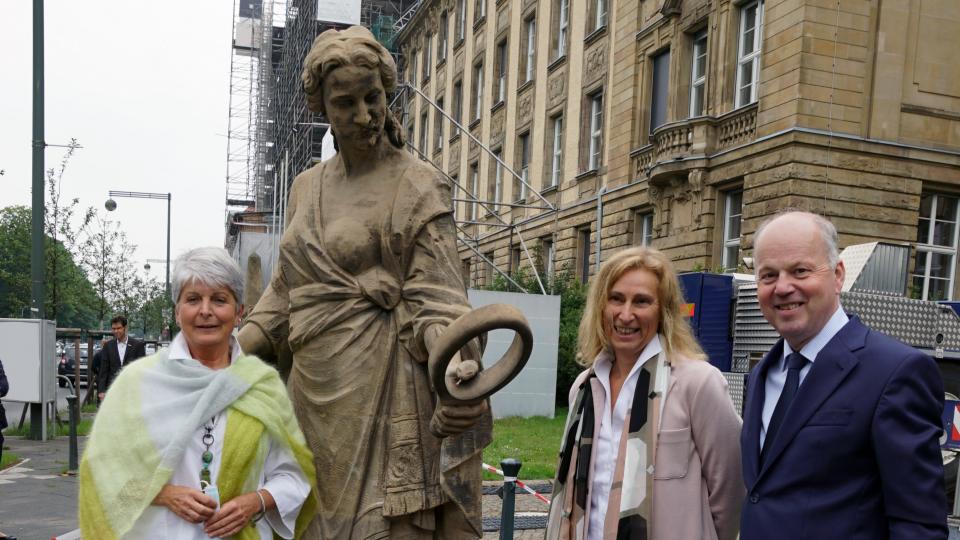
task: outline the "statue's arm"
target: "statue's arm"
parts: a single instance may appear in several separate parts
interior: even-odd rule
[[[270,282],[238,333],[238,340],[243,351],[248,354],[252,354],[271,362],[280,363],[286,349],[284,345],[289,334],[289,292],[287,280],[283,269],[286,264],[286,256],[282,251],[278,263],[274,268]],[[286,234],[290,234],[291,226],[304,192],[308,190],[304,186],[309,184],[311,171],[307,171],[297,176],[291,188],[286,219]]]

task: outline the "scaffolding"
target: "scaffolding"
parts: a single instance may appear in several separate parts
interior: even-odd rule
[[[328,28],[343,28],[343,24],[317,20],[317,0],[235,0],[227,177],[228,228],[227,245],[232,248],[244,226],[258,227],[272,237],[271,252],[274,260],[284,225],[289,189],[295,176],[320,161],[322,139],[329,127],[322,116],[308,109],[301,82],[302,64],[316,36]],[[472,139],[510,175],[523,184],[532,204],[485,201],[456,182],[444,171],[440,171],[453,185],[455,202],[468,201],[486,209],[519,206],[555,212],[555,208],[501,159],[415,86],[407,82],[400,86],[390,102],[402,126],[412,121],[407,111],[415,99],[419,99]],[[420,0],[361,0],[360,19],[382,44],[394,53],[398,66],[404,64],[393,46],[399,28],[409,21],[420,4]],[[474,222],[457,219],[458,241],[513,284],[511,276],[478,250],[481,240]],[[509,229],[511,236],[518,239],[521,249],[534,271],[541,291],[546,290],[519,227],[503,220],[498,212],[491,212],[495,222],[481,223],[496,230]],[[432,164],[412,143],[408,141],[411,151]]]

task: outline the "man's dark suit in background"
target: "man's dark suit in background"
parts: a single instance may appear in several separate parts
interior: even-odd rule
[[[778,330],[782,338],[750,375],[741,437],[744,477],[747,493],[741,519],[741,540],[797,539],[826,540],[947,540],[946,506],[939,438],[942,431],[943,385],[933,359],[891,338],[867,328],[855,317],[848,319],[838,303],[845,273],[842,262],[837,261],[836,230],[824,218],[800,211],[778,215],[760,227],[754,238],[754,257],[758,281],[758,297],[764,317]],[[790,404],[779,422],[777,409],[784,398]],[[802,378],[795,376],[798,358],[807,370]]]
[[[97,386],[99,398],[103,399],[104,395],[124,365],[139,358],[145,356],[145,342],[127,336],[126,332],[127,322],[126,317],[118,316],[111,321],[112,330],[116,339],[107,342],[103,347],[101,353]],[[126,341],[125,352],[121,358],[118,343]]]

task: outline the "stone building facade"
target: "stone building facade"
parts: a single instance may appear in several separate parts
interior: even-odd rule
[[[800,207],[824,214],[836,223],[843,245],[879,240],[912,246],[910,294],[928,298],[956,297],[960,291],[955,280],[960,188],[960,64],[953,56],[960,47],[960,4],[952,0],[426,0],[398,37],[405,62],[402,78],[420,91],[408,91],[402,118],[412,146],[465,189],[457,191],[456,214],[464,240],[461,253],[470,286],[484,285],[492,276],[491,262],[508,273],[527,263],[521,247],[540,252],[543,267],[569,269],[585,280],[602,260],[624,246],[647,243],[666,251],[680,269],[737,269],[751,250],[752,233],[765,217],[784,207]]]

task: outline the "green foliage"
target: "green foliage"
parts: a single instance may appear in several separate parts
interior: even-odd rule
[[[62,436],[69,436],[69,422],[65,421],[59,424],[55,422],[50,422],[47,424],[49,437]],[[21,429],[14,426],[9,427],[4,433],[5,435],[12,436],[28,437],[30,434],[30,423],[26,421]],[[78,436],[87,436],[92,428],[93,422],[93,418],[82,418],[77,429]],[[66,412],[62,410],[61,415],[65,418],[69,417]]]
[[[586,301],[587,286],[581,283],[567,267],[549,276],[542,276],[547,293],[561,296],[556,392],[555,400],[558,406],[567,406],[569,389],[576,377],[584,368],[576,363],[578,329]],[[533,272],[527,265],[513,272],[512,279],[529,294],[540,294],[541,289]],[[485,290],[516,292],[523,292],[499,273]],[[534,251],[534,262],[542,269],[539,250]]]
[[[513,458],[522,460],[522,466],[519,475],[519,479],[552,479],[555,474],[559,450],[567,411],[566,407],[557,407],[555,418],[537,417],[525,418],[511,417],[494,420],[493,441],[484,451],[483,456],[484,463],[500,468],[501,459]],[[484,480],[499,480],[503,478],[488,472],[484,471]]]
[[[32,302],[32,293],[30,284],[31,210],[24,206],[13,206],[0,209],[0,317],[17,318],[30,316],[29,309]],[[49,235],[45,238],[44,247],[47,270],[45,309],[48,318],[56,318],[60,327],[87,327],[95,324],[96,293],[64,243],[53,240]],[[48,285],[55,280],[58,286],[52,287]]]
[[[16,464],[20,462],[21,458],[16,454],[10,452],[4,451],[0,457],[0,470],[3,470]]]

